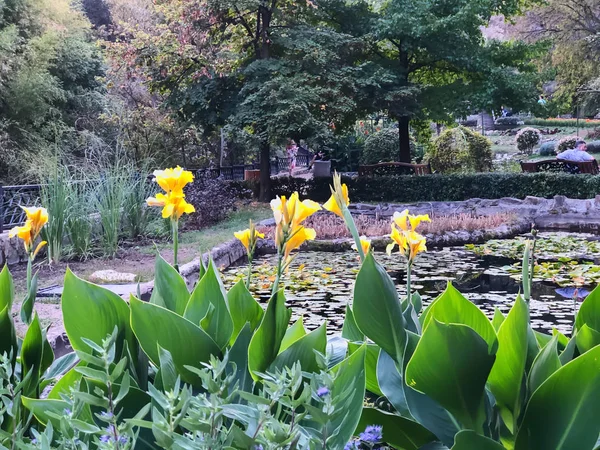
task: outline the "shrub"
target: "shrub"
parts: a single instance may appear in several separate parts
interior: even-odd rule
[[[600,138],[600,127],[598,127],[593,130],[589,131],[586,137],[586,139],[591,140],[599,140]]]
[[[487,171],[491,170],[493,157],[491,149],[491,142],[483,136],[465,127],[459,126],[459,127],[446,130],[437,138],[431,151],[427,157],[434,170],[444,173],[468,172],[477,171]]]
[[[539,151],[539,155],[544,156],[551,156],[556,154],[555,147],[556,149],[556,141],[550,141],[543,143],[540,147]]]
[[[587,144],[587,151],[590,153],[600,153],[600,140],[595,140],[597,141],[592,141],[588,143]]]
[[[244,189],[240,190],[241,183],[234,183],[228,182],[220,178],[213,178],[205,176],[195,178],[193,183],[186,188],[186,200],[195,207],[196,213],[189,216],[186,220],[186,224],[195,228],[202,227],[216,223],[226,218],[235,208],[236,200],[244,195]]]
[[[511,125],[516,127],[517,126],[521,124],[522,124],[522,122],[518,117],[514,116],[509,116],[511,117],[500,117],[496,119],[494,123],[498,125]]]
[[[556,149],[557,153],[563,152],[564,151],[568,149],[574,149],[576,143],[579,138],[576,136],[567,136],[562,138],[558,141]]]
[[[592,128],[600,126],[600,120],[585,119],[581,119],[577,122],[577,119],[569,119],[553,118],[547,119],[529,118],[524,120],[524,124],[528,125],[550,127],[555,127],[559,126],[568,127],[575,127],[579,123],[579,127],[586,128]]]
[[[517,144],[517,148],[522,152],[527,154],[531,154],[534,148],[541,140],[541,133],[538,129],[527,127],[519,130],[517,134],[515,139]]]
[[[399,133],[398,128],[394,128],[390,127],[369,135],[365,140],[361,160],[361,164],[373,164],[381,162],[397,161],[400,149],[399,142]]]

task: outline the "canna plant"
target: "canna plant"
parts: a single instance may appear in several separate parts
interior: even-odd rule
[[[234,235],[242,244],[245,248],[247,253],[248,263],[248,273],[247,277],[246,284],[247,289],[250,289],[251,276],[252,272],[252,265],[255,251],[257,243],[259,238],[264,240],[264,234],[257,231],[254,223],[250,220],[248,229],[241,231],[235,232]]]

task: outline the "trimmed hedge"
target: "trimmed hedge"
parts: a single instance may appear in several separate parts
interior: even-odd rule
[[[445,175],[437,174],[422,176],[393,176],[344,178],[343,182],[348,185],[351,201],[390,202],[453,201],[462,201],[472,198],[498,199],[505,197],[524,198],[528,196],[551,198],[556,195],[563,195],[576,199],[593,198],[600,193],[600,176],[588,175],[575,175],[559,173],[479,173],[475,174],[457,174]],[[297,190],[301,197],[323,202],[329,198],[331,178],[319,178],[308,180],[294,178],[280,178],[272,180],[272,195],[288,195]],[[258,191],[256,182],[250,182],[250,186],[256,192]]]
[[[575,127],[577,124],[577,119],[548,119],[528,118],[524,120],[524,124],[527,125],[539,126],[548,127]],[[600,120],[586,119],[579,119],[579,127],[584,128],[592,128],[600,126]]]

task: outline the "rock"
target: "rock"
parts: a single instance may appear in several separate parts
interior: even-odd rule
[[[89,281],[99,284],[121,284],[134,283],[139,280],[137,274],[127,273],[123,273],[112,270],[101,270],[95,272],[89,277]]]
[[[544,199],[539,198],[539,197],[532,196],[528,196],[524,199],[524,203],[525,203],[533,205],[538,205],[543,202]]]

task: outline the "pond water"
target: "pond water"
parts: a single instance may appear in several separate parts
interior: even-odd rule
[[[444,290],[449,280],[466,297],[492,318],[495,307],[505,314],[509,311],[520,289],[520,283],[511,276],[507,266],[515,261],[509,259],[478,255],[461,247],[451,247],[420,254],[413,268],[413,287],[419,291],[426,306]],[[335,333],[342,329],[345,306],[351,300],[354,282],[359,266],[357,253],[299,252],[284,280],[287,303],[293,312],[292,321],[303,315],[307,329],[314,329],[324,321],[328,320],[328,332]],[[576,305],[569,290],[549,282],[538,281],[533,283],[530,307],[532,328],[550,333],[553,327],[570,336]],[[274,273],[275,254],[259,257],[255,262],[251,291],[264,303],[268,301]],[[383,253],[376,253],[376,259],[384,265],[395,282],[400,295],[406,295],[404,261],[397,253],[390,257]],[[247,266],[236,266],[224,271],[224,281],[227,288],[246,274]]]

